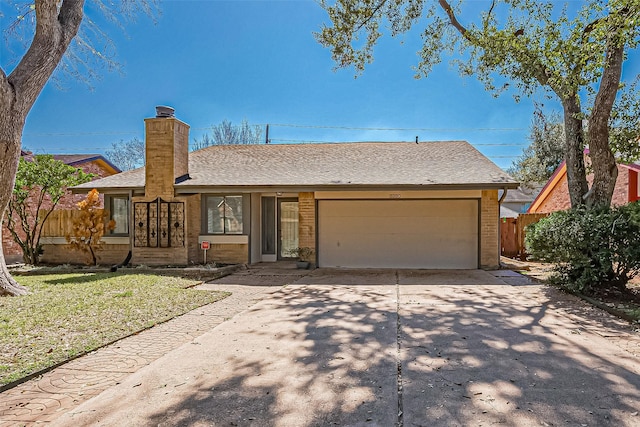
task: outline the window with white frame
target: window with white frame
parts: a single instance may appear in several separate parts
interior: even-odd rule
[[[115,220],[115,228],[110,231],[110,235],[120,235],[124,236],[129,234],[129,199],[128,195],[107,195],[105,198],[106,203],[105,204],[109,212],[110,220]]]

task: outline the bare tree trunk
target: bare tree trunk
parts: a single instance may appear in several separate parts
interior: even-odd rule
[[[16,282],[10,274],[7,268],[2,247],[2,240],[0,237],[0,296],[13,296],[26,295],[28,292],[26,288]],[[3,216],[0,216],[0,219],[3,219]]]
[[[31,45],[9,76],[0,67],[0,211],[3,217],[13,190],[20,153],[22,131],[24,127],[26,117],[43,88],[62,58],[72,40],[76,35],[83,17],[84,0],[35,0],[34,7],[36,20],[35,31]],[[4,256],[0,254],[0,295],[20,295],[24,292],[11,276],[7,268]]]
[[[24,125],[24,119],[18,115],[11,111],[6,111],[3,107],[0,117],[0,184],[0,208],[2,212],[1,218],[4,222],[4,213],[11,197],[13,191],[18,163],[20,157],[21,139],[22,130]],[[27,293],[26,289],[17,283],[11,276],[6,267],[6,263],[3,252],[0,255],[0,296],[11,295],[23,295]],[[6,105],[4,99],[1,99],[2,105]]]
[[[624,53],[623,45],[617,46],[613,44],[607,50],[605,67],[602,75],[598,92],[596,96],[589,120],[588,137],[593,168],[594,180],[585,202],[589,206],[603,205],[607,206],[611,204],[613,194],[618,173],[616,161],[609,144],[609,119],[620,83]]]
[[[584,136],[580,117],[581,109],[576,95],[563,99],[565,135],[565,156],[569,194],[572,208],[584,204],[583,196],[588,192],[588,186],[584,158]]]

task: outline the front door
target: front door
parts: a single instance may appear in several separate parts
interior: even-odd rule
[[[278,200],[278,234],[279,238],[278,259],[283,259],[292,258],[292,254],[291,251],[298,247],[298,199],[283,198]]]

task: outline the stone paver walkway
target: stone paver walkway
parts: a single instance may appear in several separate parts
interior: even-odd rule
[[[0,394],[0,427],[17,426],[26,426],[47,423],[120,382],[126,377],[172,350],[193,340],[226,320],[247,309],[270,293],[278,290],[286,281],[274,279],[273,275],[252,271],[246,271],[233,276],[238,278],[237,282],[263,283],[263,285],[248,286],[240,284],[204,284],[201,288],[232,292],[231,296],[219,301],[196,309],[186,314],[100,349],[63,365],[39,377],[4,392]],[[289,274],[280,278],[297,277]]]

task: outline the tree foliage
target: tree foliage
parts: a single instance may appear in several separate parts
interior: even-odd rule
[[[638,103],[640,99],[640,75],[638,75],[632,83],[628,86],[628,90],[623,91],[617,100],[610,119],[611,127],[610,139],[613,152],[620,163],[632,163],[640,158],[640,141],[639,137],[640,119],[640,112],[638,107]]]
[[[70,235],[65,236],[70,248],[88,255],[87,265],[97,265],[97,252],[101,250],[104,244],[101,239],[104,235],[106,231],[113,230],[116,224],[114,220],[106,221],[108,217],[108,212],[101,208],[99,193],[96,189],[92,189],[87,195],[86,199],[78,203],[79,215],[74,218],[72,232]]]
[[[204,134],[200,140],[194,139],[193,149],[200,149],[215,145],[229,145],[258,144],[263,142],[263,135],[261,126],[257,125],[250,125],[246,119],[238,126],[234,126],[229,120],[223,120],[220,124],[211,126],[211,134]]]
[[[536,110],[532,121],[531,130],[529,137],[530,145],[525,148],[522,155],[514,161],[512,165],[507,171],[518,181],[529,188],[533,188],[547,181],[564,158],[564,127],[561,118],[556,112],[547,117],[540,110]]]
[[[24,263],[37,265],[42,251],[40,240],[43,226],[61,199],[67,192],[68,187],[84,183],[90,181],[94,175],[85,173],[80,169],[67,165],[63,162],[56,160],[50,155],[36,155],[31,159],[20,158],[13,193],[5,213],[7,227],[14,240],[22,248]]]
[[[106,157],[123,171],[135,169],[145,165],[145,142],[137,138],[134,138],[128,141],[121,140],[120,142],[111,144],[111,149],[105,151]]]
[[[613,208],[606,206],[596,207],[588,210],[583,207],[553,213],[527,229],[526,242],[528,252],[536,258],[545,261],[555,263],[556,281],[568,289],[586,294],[594,294],[612,289],[623,291],[629,280],[640,273],[640,203],[633,203]]]
[[[510,88],[518,99],[543,91],[562,103],[565,132],[565,158],[572,206],[609,205],[617,176],[615,154],[634,146],[640,136],[640,102],[629,82],[622,82],[622,65],[629,51],[638,47],[640,31],[640,0],[593,0],[568,4],[552,1],[526,0],[493,0],[484,4],[485,10],[475,15],[470,11],[478,8],[459,1],[395,0],[338,0],[334,3],[321,0],[333,26],[323,26],[316,38],[324,46],[330,48],[337,67],[353,66],[359,74],[373,59],[373,48],[383,34],[382,27],[387,23],[392,36],[404,33],[416,26],[421,26],[423,44],[416,69],[418,77],[427,76],[446,54],[450,56],[462,75],[473,75],[496,95]],[[590,189],[587,181],[583,152],[588,139],[594,179]],[[610,140],[610,131],[614,124],[625,132]],[[618,97],[620,87],[625,92]],[[618,98],[617,110],[613,108]]]
[[[94,59],[100,64],[114,64],[112,50],[105,35],[104,28],[95,24],[105,20],[89,19],[84,21],[84,28],[77,37],[85,14],[85,0],[34,0],[30,2],[17,1],[0,3],[0,11],[3,15],[2,26],[5,38],[16,59],[11,65],[11,71],[0,67],[0,183],[0,211],[3,215],[10,200],[16,177],[23,131],[27,116],[42,90],[56,69],[67,70],[73,76],[82,80],[89,80],[97,76],[94,68],[90,65]],[[108,21],[120,27],[138,11],[153,15],[158,0],[123,0],[114,2],[99,0],[93,0],[94,8],[86,7],[91,12],[101,11]],[[6,266],[4,255],[0,250],[0,296],[25,294],[26,290],[13,279]],[[22,41],[22,48],[16,48],[16,40]],[[16,9],[5,7],[12,2]],[[13,22],[7,28],[3,25],[7,22]],[[75,44],[69,49],[75,39]]]

